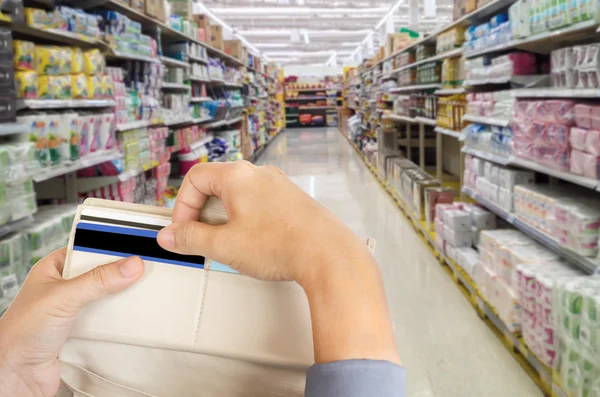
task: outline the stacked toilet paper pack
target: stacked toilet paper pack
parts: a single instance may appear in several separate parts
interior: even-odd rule
[[[451,204],[436,204],[436,218],[434,222],[436,233],[436,243],[445,253],[449,258],[455,262],[473,279],[473,270],[479,260],[479,255],[473,247],[478,246],[479,236],[482,230],[494,229],[496,226],[496,219],[495,215],[477,206],[461,203],[455,203]]]

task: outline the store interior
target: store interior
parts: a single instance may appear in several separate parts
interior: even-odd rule
[[[2,2],[0,9],[0,58],[2,62],[0,106],[0,315],[8,309],[35,262],[68,243],[77,206],[89,197],[172,208],[186,173],[198,163],[247,161],[280,167],[293,181],[337,215],[357,233],[377,240],[376,258],[381,268],[400,353],[409,372],[408,395],[600,397],[600,35],[600,2],[554,0],[338,0],[99,0],[93,1],[17,0]]]

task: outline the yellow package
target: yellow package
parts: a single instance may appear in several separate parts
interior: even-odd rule
[[[98,49],[92,49],[84,52],[85,73],[88,75],[92,75],[101,74],[105,73],[105,58]]]
[[[83,74],[77,74],[71,75],[72,89],[72,97],[75,99],[84,99],[90,97],[90,93],[88,85],[87,77]]]
[[[72,99],[72,85],[70,76],[38,76],[38,94],[40,99]]]
[[[39,75],[58,75],[61,69],[61,58],[60,60],[61,54],[59,47],[53,46],[35,46],[35,58],[36,70]]]
[[[74,47],[72,49],[72,73],[75,74],[84,73],[84,60],[83,51],[80,49],[82,48]]]
[[[25,20],[28,25],[47,29],[57,27],[57,23],[56,18],[57,14],[52,11],[48,12],[48,11],[42,9],[30,8],[25,8],[24,11]]]
[[[73,53],[72,48],[68,47],[59,47],[59,74],[63,75],[72,74]]]
[[[114,83],[112,77],[109,75],[102,75],[102,94],[103,98],[113,98],[114,96]]]
[[[13,40],[13,54],[14,64],[15,70],[20,71],[32,71],[35,67],[34,63],[35,49],[35,45],[33,42],[18,40]]]
[[[38,99],[38,93],[37,89],[38,83],[38,74],[34,71],[16,71],[15,74],[15,78],[17,97],[19,99]]]
[[[98,99],[102,98],[102,76],[96,75],[94,76],[87,76],[89,94],[90,98]]]

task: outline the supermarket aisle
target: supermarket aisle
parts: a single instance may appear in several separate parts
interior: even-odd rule
[[[505,397],[542,396],[541,392],[478,316],[383,189],[378,184],[349,144],[335,128],[325,129],[289,129],[273,143],[259,161],[258,165],[271,164],[279,167],[308,193],[325,205],[359,234],[375,238],[377,242],[376,257],[381,267],[401,357],[408,370],[408,396],[476,397],[483,396]]]

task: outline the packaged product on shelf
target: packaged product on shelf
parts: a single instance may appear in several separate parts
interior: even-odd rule
[[[21,99],[38,99],[38,74],[34,71],[17,71],[15,74],[16,98]]]
[[[72,92],[72,99],[85,99],[91,97],[88,85],[88,80],[86,75],[82,74],[71,74]]]
[[[98,99],[103,98],[102,75],[93,75],[91,76],[87,76],[87,83],[89,95],[90,98],[94,98]]]
[[[84,52],[84,67],[85,73],[89,76],[93,75],[102,74],[106,72],[106,66],[105,59],[101,52],[97,49],[92,49]]]
[[[11,299],[15,297],[19,290],[21,284],[24,280],[25,271],[24,266],[24,236],[20,233],[14,233],[3,238],[0,242],[0,298]]]
[[[57,15],[53,12],[47,12],[46,10],[26,7],[24,11],[25,20],[28,25],[44,29],[56,28],[58,24],[57,19]]]
[[[49,76],[38,76],[38,97],[41,99],[68,99],[72,98],[72,85],[70,76]]]
[[[35,71],[35,66],[34,62],[35,60],[35,44],[32,42],[20,40],[13,40],[14,66],[16,71]]]
[[[507,43],[512,39],[511,22],[509,19],[508,14],[503,13],[493,16],[490,20],[490,22],[479,25],[470,26],[465,33],[465,40],[464,48],[468,51],[476,51],[487,47],[499,45]]]

